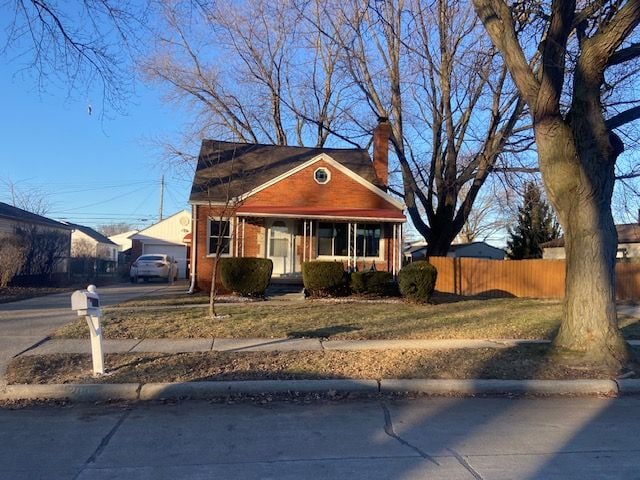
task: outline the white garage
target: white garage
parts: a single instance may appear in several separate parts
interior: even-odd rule
[[[133,242],[141,245],[141,248],[136,250],[142,254],[160,253],[172,256],[178,263],[178,277],[183,279],[187,277],[188,246],[183,242],[186,235],[191,232],[191,212],[183,210],[143,230],[130,237]]]

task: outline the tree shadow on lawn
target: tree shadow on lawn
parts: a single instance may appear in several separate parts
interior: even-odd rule
[[[347,324],[345,325],[336,325],[313,329],[305,330],[291,331],[287,332],[287,337],[292,338],[327,338],[344,333],[362,330],[363,328],[354,324]]]
[[[489,300],[499,298],[517,298],[516,296],[509,292],[502,290],[495,289],[479,293],[475,295],[463,295],[445,292],[435,291],[429,303],[437,305],[440,304],[445,304],[461,302],[472,300]]]

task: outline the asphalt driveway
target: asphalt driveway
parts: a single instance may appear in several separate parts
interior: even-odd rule
[[[77,316],[70,308],[70,301],[71,293],[63,293],[29,299],[10,303],[0,304],[0,387],[5,384],[5,374],[7,365],[14,356],[38,343],[44,339],[55,329],[73,320]],[[173,285],[159,283],[139,284],[119,284],[114,286],[102,287],[98,289],[102,305],[106,306],[144,295],[155,294],[161,295],[170,292],[186,290],[187,286],[186,282],[179,282]]]

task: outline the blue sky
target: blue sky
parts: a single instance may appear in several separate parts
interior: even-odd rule
[[[3,62],[0,68],[0,85],[3,101],[3,109],[0,148],[0,201],[11,203],[11,193],[6,183],[14,184],[17,191],[45,197],[48,207],[47,216],[91,226],[123,221],[140,227],[157,221],[159,213],[160,179],[168,163],[162,156],[162,150],[157,144],[157,138],[177,138],[187,119],[184,113],[162,103],[160,92],[140,83],[136,87],[136,95],[131,98],[126,114],[110,113],[110,119],[102,116],[101,96],[97,93],[94,98],[80,99],[78,94],[69,99],[65,89],[47,85],[45,93],[38,90],[36,81],[28,74],[17,73],[20,67],[13,62]],[[179,175],[169,169],[165,174],[164,217],[189,207],[187,203],[191,179],[187,174]],[[88,104],[92,104],[92,115],[88,113]]]

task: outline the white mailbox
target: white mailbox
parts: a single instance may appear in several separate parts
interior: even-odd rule
[[[71,295],[71,309],[77,311],[79,316],[85,315],[98,314],[100,303],[98,294],[94,292],[77,290]]]
[[[89,328],[92,354],[93,368],[95,375],[104,374],[104,366],[102,348],[102,331],[100,323],[101,313],[99,296],[94,285],[89,285],[86,291],[79,290],[74,292],[71,297],[71,308],[77,311],[78,316],[85,316]]]

